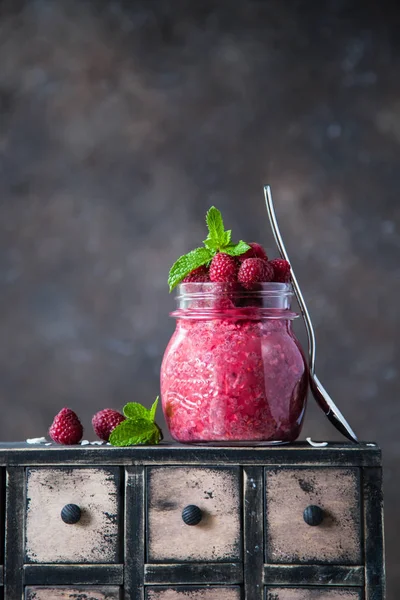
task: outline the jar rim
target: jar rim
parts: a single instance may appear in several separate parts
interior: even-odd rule
[[[177,318],[189,318],[198,319],[202,318],[245,319],[286,319],[291,320],[297,317],[297,314],[291,311],[291,301],[293,294],[291,283],[272,282],[255,284],[252,290],[247,290],[238,283],[190,282],[179,284],[176,297],[178,308],[170,315]]]

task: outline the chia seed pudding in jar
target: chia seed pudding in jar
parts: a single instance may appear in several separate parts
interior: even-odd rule
[[[308,372],[302,349],[292,330],[292,323],[298,314],[291,311],[292,288],[290,283],[259,283],[250,291],[235,283],[196,282],[179,284],[177,297],[178,307],[172,314],[176,319],[176,329],[165,352],[161,369],[161,393],[163,410],[170,433],[175,440],[185,443],[208,442],[245,442],[286,443],[294,441],[300,434],[305,411],[308,385]]]

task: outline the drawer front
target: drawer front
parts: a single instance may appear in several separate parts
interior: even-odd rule
[[[27,493],[26,538],[25,544],[26,562],[41,563],[111,563],[118,562],[118,553],[120,477],[118,469],[106,468],[37,468],[27,469]],[[69,503],[79,507],[81,514],[79,521],[74,524],[65,523],[61,516],[62,508]]]
[[[241,600],[241,595],[240,588],[238,587],[183,587],[179,588],[147,588],[145,598],[147,600]]]
[[[148,560],[157,562],[178,561],[230,561],[239,560],[241,556],[240,480],[238,468],[207,468],[156,467],[148,469]],[[201,510],[201,521],[195,525],[187,525],[182,518],[182,511],[189,506],[194,506]]]
[[[102,587],[82,586],[78,586],[73,588],[59,587],[50,587],[34,586],[25,589],[25,600],[109,600],[120,600],[121,596],[120,592],[120,588],[106,586]]]
[[[288,469],[266,469],[266,552],[267,562],[278,563],[312,563],[361,564],[360,499],[359,470],[354,468],[326,468],[310,469],[306,468]],[[317,526],[307,524],[304,518],[304,512],[308,507],[308,516],[315,513],[314,505],[323,510],[323,521]]]
[[[338,589],[327,589],[319,588],[315,589],[305,588],[266,588],[265,600],[362,600],[361,590]]]

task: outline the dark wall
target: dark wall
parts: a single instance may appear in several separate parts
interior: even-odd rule
[[[167,289],[167,272],[172,262],[204,239],[203,214],[212,203],[220,208],[237,238],[261,241],[275,253],[263,201],[262,184],[271,183],[282,231],[316,326],[318,342],[318,374],[362,439],[377,440],[384,449],[385,469],[389,600],[400,597],[398,484],[400,449],[399,357],[400,227],[400,103],[399,10],[393,2],[310,1],[203,1],[3,0],[0,4],[0,374],[1,440],[21,439],[45,434],[54,414],[65,405],[77,410],[91,440],[90,415],[107,406],[118,408],[131,399],[150,404],[158,393],[160,360],[174,324],[167,315],[175,304]],[[311,403],[303,436],[338,440],[332,427]]]

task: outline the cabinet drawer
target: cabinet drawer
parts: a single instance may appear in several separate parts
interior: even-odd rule
[[[359,590],[342,589],[338,588],[333,589],[313,588],[266,588],[265,600],[362,600],[362,592]]]
[[[50,587],[34,586],[25,589],[25,600],[69,600],[73,599],[80,600],[120,600],[121,596],[120,592],[120,588],[105,586],[106,587],[79,586],[72,588],[56,586],[58,587]]]
[[[149,562],[186,561],[230,561],[239,560],[241,556],[241,523],[240,480],[238,468],[209,468],[155,467],[148,469],[148,556]],[[187,525],[183,519],[183,512],[185,508],[186,519],[192,517],[197,523],[199,515],[201,520],[195,525]]]
[[[120,477],[118,468],[38,468],[27,470],[27,499],[25,551],[26,555],[26,562],[41,563],[111,563],[118,562],[118,552]],[[78,520],[75,524],[63,522],[61,512],[64,507],[71,504],[78,508]]]
[[[241,596],[240,587],[185,587],[168,588],[147,588],[146,591],[145,600],[240,600]]]
[[[266,552],[267,562],[276,563],[314,563],[361,564],[360,499],[359,470],[354,468],[304,468],[288,469],[266,469]],[[306,519],[314,524],[307,524]],[[316,525],[322,517],[322,522]]]

